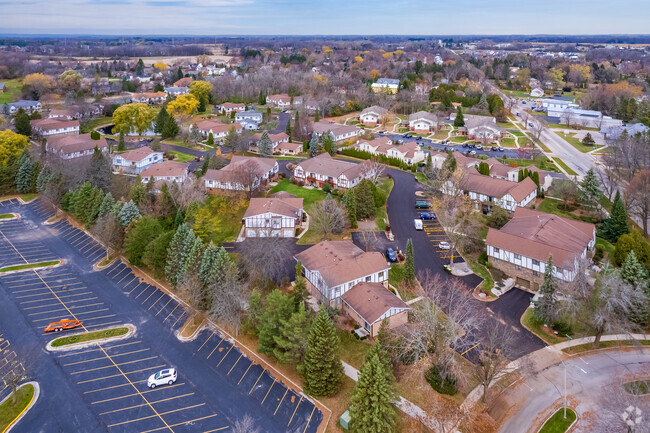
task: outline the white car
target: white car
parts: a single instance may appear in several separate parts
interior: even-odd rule
[[[450,249],[450,245],[449,243],[445,241],[440,241],[438,245],[439,248],[444,250],[448,250]]]
[[[423,223],[421,219],[415,219],[414,221],[414,225],[416,230],[423,230]]]
[[[174,368],[162,370],[150,376],[147,381],[147,386],[152,389],[157,386],[166,384],[171,385],[177,380],[177,372]]]

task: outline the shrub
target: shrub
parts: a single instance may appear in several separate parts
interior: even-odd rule
[[[487,265],[488,261],[488,259],[487,252],[485,251],[483,252],[482,252],[478,259],[478,262],[483,265]]]
[[[552,328],[553,330],[558,332],[558,334],[563,335],[569,335],[573,334],[571,325],[569,323],[562,321],[557,321],[552,324]]]
[[[435,365],[425,373],[425,378],[435,391],[441,394],[450,395],[455,395],[458,391],[456,384],[456,380],[448,377],[444,379],[441,377],[438,369]]]
[[[603,259],[604,255],[604,250],[601,245],[596,245],[594,254],[593,259],[592,259],[594,263],[598,263],[599,262]]]
[[[331,190],[331,185],[328,183],[324,183],[322,186],[322,188],[323,192],[328,193],[330,193],[332,189]]]

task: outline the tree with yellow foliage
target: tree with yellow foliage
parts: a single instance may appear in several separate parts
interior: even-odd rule
[[[212,84],[206,81],[193,81],[190,85],[189,90],[190,94],[194,96],[199,102],[198,111],[204,112],[209,101],[210,93],[212,92],[213,86]]]
[[[139,136],[143,134],[148,130],[153,128],[152,124],[156,116],[154,109],[143,103],[133,103],[131,104],[127,104],[117,108],[113,114],[114,130],[125,134],[136,132]]]
[[[14,132],[10,130],[0,131],[0,165],[4,165],[9,161],[13,159],[18,158],[29,145],[29,139],[25,136]]]
[[[354,58],[355,62],[360,63],[364,62],[363,61],[363,57],[359,56],[357,56]]]
[[[328,46],[323,46],[322,49],[323,53],[327,56],[329,57],[333,53],[333,49]]]
[[[194,95],[190,94],[181,95],[169,103],[167,109],[168,113],[175,118],[179,118],[182,121],[197,113],[200,102]]]
[[[392,58],[394,55],[394,53],[390,52],[386,52],[382,54],[382,57],[388,59],[388,58]]]
[[[404,51],[399,49],[394,52],[394,55],[398,57],[404,54]]]
[[[62,90],[66,92],[73,91],[78,91],[81,86],[82,75],[74,70],[69,69],[60,74],[58,78],[60,85]]]
[[[161,62],[158,62],[153,64],[153,67],[157,70],[161,72],[167,70],[168,68],[168,67],[165,63]]]
[[[577,64],[571,64],[569,67],[569,71],[567,75],[567,80],[571,82],[576,86],[583,87],[584,84],[588,82],[591,77],[591,74],[589,65]]]
[[[564,85],[564,71],[559,68],[551,68],[547,73],[547,80],[551,82],[554,90],[560,88]]]
[[[26,76],[23,81],[22,92],[28,94],[30,98],[37,100],[42,96],[53,88],[54,82],[53,78],[47,75],[40,73],[34,73]]]
[[[375,81],[375,80],[379,78],[380,74],[379,70],[373,69],[370,72],[370,76],[371,80]]]

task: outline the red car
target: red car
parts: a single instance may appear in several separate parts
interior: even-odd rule
[[[78,320],[64,319],[57,322],[50,323],[44,330],[46,332],[60,332],[66,330],[73,329],[82,326],[82,322]]]

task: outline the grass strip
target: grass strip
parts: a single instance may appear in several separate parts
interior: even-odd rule
[[[642,345],[643,346],[650,346],[650,340],[617,340],[613,341],[600,341],[598,347],[595,347],[593,343],[587,343],[562,349],[563,352],[570,354],[575,354],[593,350],[608,348],[613,347],[626,347]]]
[[[96,331],[83,333],[64,337],[60,337],[52,341],[52,347],[59,347],[72,344],[97,340],[111,337],[115,337],[124,335],[130,330],[126,327],[119,327],[105,330]]]
[[[566,418],[564,418],[564,409],[562,408],[557,411],[552,417],[548,419],[544,425],[539,431],[539,433],[563,433],[567,431],[567,430],[577,418],[575,412],[567,407],[566,412]]]
[[[650,394],[650,380],[639,380],[637,381],[629,382],[624,384],[623,386],[627,393],[634,395],[643,395]]]
[[[553,158],[557,164],[563,168],[567,173],[568,174],[573,176],[577,176],[578,174],[567,165],[564,161],[557,157],[553,157]]]
[[[12,218],[15,216],[12,214],[0,214],[0,219],[7,219]]]
[[[17,400],[16,405],[12,405],[13,398],[8,398],[0,407],[0,431],[4,432],[21,414],[25,410],[32,400],[34,396],[34,388],[32,384],[27,384],[16,391],[16,398]]]
[[[27,269],[43,267],[55,265],[60,263],[59,259],[54,261],[50,261],[35,263],[31,263],[0,268],[0,273],[5,272],[9,272],[11,271]]]
[[[528,308],[521,318],[521,324],[526,328],[548,344],[551,345],[563,342],[567,340],[566,338],[557,336],[543,331],[542,329],[543,323],[538,320],[535,316],[532,308]]]

